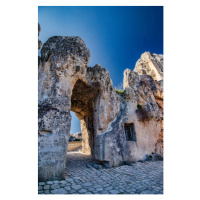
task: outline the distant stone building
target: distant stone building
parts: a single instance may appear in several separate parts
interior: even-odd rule
[[[124,93],[118,93],[114,90],[112,81],[108,71],[100,65],[96,65],[93,67],[88,67],[90,57],[90,53],[81,37],[66,37],[56,36],[48,39],[41,49],[41,58],[39,58],[38,107],[38,131],[38,173],[40,181],[59,179],[64,178],[66,156],[68,147],[68,143],[70,135],[71,117],[70,111],[74,112],[81,122],[82,144],[82,152],[88,154],[92,154],[99,163],[106,166],[118,166],[130,161],[136,161],[145,159],[146,155],[153,153],[163,156],[163,57],[159,55],[147,53],[143,53],[134,70],[126,69],[124,72],[124,79],[123,83]]]
[[[75,141],[76,137],[75,139],[74,135],[70,134],[69,141],[71,142]]]
[[[78,132],[74,134],[74,137],[79,140],[82,141],[82,133],[80,132]]]
[[[78,141],[76,140],[82,141],[82,136],[81,132],[78,132],[74,134],[70,134],[69,142],[70,141]]]

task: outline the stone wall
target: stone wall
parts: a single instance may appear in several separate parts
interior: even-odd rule
[[[78,148],[78,147],[82,147],[82,141],[75,141],[71,142],[68,142],[68,152],[72,151]]]

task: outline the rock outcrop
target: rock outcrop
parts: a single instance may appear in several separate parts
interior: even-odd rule
[[[38,137],[39,145],[38,155],[39,163],[39,179],[44,180],[64,178],[64,173],[68,139],[70,133],[71,119],[70,111],[71,109],[71,99],[73,87],[78,80],[86,80],[87,67],[90,57],[90,53],[82,39],[78,37],[51,37],[43,46],[41,52],[41,61],[39,66],[38,105],[39,109],[38,113],[39,133]]]
[[[150,52],[146,52],[142,54],[140,59],[137,62],[134,70],[136,73],[137,71],[139,75],[150,75],[153,79],[158,81],[163,80],[163,55],[153,54],[150,53]]]
[[[42,43],[38,38],[38,50],[41,49],[42,45]],[[38,22],[38,36],[39,38],[39,34],[41,30],[40,24]]]
[[[164,93],[163,88],[163,55],[153,54],[150,53],[150,52],[146,52],[142,54],[140,59],[138,60],[134,69],[135,72],[138,72],[139,75],[150,75],[155,81],[156,86],[157,90],[153,95],[162,115],[163,115],[163,98]],[[163,117],[161,117],[160,120],[160,125],[161,129],[155,146],[155,152],[163,156]]]
[[[100,65],[96,65],[93,67],[87,67],[90,59],[90,53],[81,37],[69,37],[55,36],[50,38],[43,46],[41,52],[41,60],[39,63],[39,80],[38,105],[39,109],[38,114],[39,119],[38,136],[38,146],[39,180],[47,180],[60,179],[64,178],[65,162],[67,151],[67,147],[70,134],[71,118],[70,111],[74,112],[81,122],[82,142],[82,151],[87,154],[93,154],[97,162],[110,167],[117,166],[130,161],[135,161],[144,159],[145,155],[150,154],[154,152],[160,155],[157,149],[162,150],[160,138],[162,129],[161,122],[163,118],[163,94],[162,81],[157,82],[149,75],[144,74],[140,75],[136,72],[129,69],[125,70],[124,75],[124,93],[118,94],[113,88],[113,84],[108,71]],[[148,115],[148,120],[141,120],[137,111],[139,105]]]
[[[136,135],[137,141],[129,141],[130,153],[130,160],[136,161],[138,160],[142,160],[145,154],[148,154],[152,152],[158,153],[157,150],[157,143],[162,129],[163,111],[157,102],[158,97],[161,89],[157,83],[150,75],[138,75],[138,73],[127,68],[124,72],[124,82],[125,92],[124,96],[127,107],[127,110],[124,116],[124,123],[129,124],[133,123],[135,128]],[[142,110],[141,114],[145,113],[149,116],[140,116],[140,110],[137,105],[140,105]],[[144,119],[147,118],[147,120]]]

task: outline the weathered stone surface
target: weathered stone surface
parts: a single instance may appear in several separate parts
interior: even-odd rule
[[[67,186],[63,188],[66,190],[69,191],[71,190],[71,187],[69,186]]]
[[[88,182],[87,182],[83,184],[84,188],[86,186],[87,187],[88,186],[92,186],[92,183]]]
[[[65,189],[61,188],[59,189],[55,189],[50,192],[53,194],[67,194],[67,191]]]
[[[146,191],[143,191],[139,194],[153,194],[155,193],[149,190],[144,190]]]
[[[40,187],[41,186],[45,185],[45,183],[43,182],[39,182]]]
[[[163,147],[159,144],[163,142],[158,140],[162,131],[163,123],[163,107],[159,105],[158,100],[163,101],[163,96],[162,79],[159,83],[153,79],[150,75],[138,75],[138,73],[127,68],[124,72],[124,90],[125,88],[124,96],[127,108],[124,117],[124,123],[134,123],[135,130],[136,134],[136,141],[128,141],[129,147],[129,160],[134,161],[143,160],[145,155],[146,154],[150,154],[153,152],[162,155],[162,151]],[[148,114],[148,120],[146,121],[142,120],[139,111],[141,111],[137,108],[138,104],[141,105],[142,109]],[[160,148],[160,153],[158,150],[158,145]]]
[[[50,185],[45,185],[44,188],[45,190],[49,190],[50,189]]]
[[[42,43],[39,39],[38,41],[38,50],[41,49],[42,45]]]
[[[53,184],[52,186],[51,184],[51,189],[56,189],[60,188],[60,185],[58,184]]]
[[[147,154],[149,155],[145,155],[144,158],[145,161],[155,161],[162,160],[164,159],[160,156],[162,155],[156,154]]]
[[[44,190],[45,195],[46,194],[50,194],[50,191],[48,190]]]
[[[42,47],[42,43],[38,38],[38,50]],[[39,34],[41,30],[40,24],[38,22],[38,37],[39,35]]]
[[[119,113],[109,127],[108,131],[98,135],[96,139],[95,149],[95,158],[98,158],[106,167],[106,165],[111,166],[117,166],[121,164],[125,161],[129,159],[129,155],[128,148],[124,132],[122,122],[123,124],[123,119],[122,117],[124,113],[125,109],[125,105],[122,105],[121,111]]]
[[[39,106],[38,116],[39,132],[39,158],[39,180],[61,179],[64,178],[64,168],[66,157],[67,145],[70,129],[71,117],[70,113],[71,107],[71,96],[73,87],[77,80],[85,77],[90,56],[89,51],[82,40],[78,37],[52,37],[44,44],[41,53],[41,59],[42,61],[39,66]]]
[[[111,190],[110,193],[113,194],[118,194],[119,192],[119,191],[115,189],[116,190]]]
[[[49,38],[47,42],[43,45],[43,47],[41,51],[41,57],[43,61],[56,61],[60,62],[61,60],[64,61],[68,61],[70,56],[71,59],[81,58],[88,62],[90,58],[90,53],[85,44],[83,40],[79,37],[69,37],[55,36],[50,38]],[[76,65],[75,69],[78,73],[79,70],[81,70],[81,66]]]
[[[146,52],[142,54],[140,59],[138,60],[134,69],[135,72],[138,72],[139,75],[145,74],[146,75],[150,75],[155,80],[159,81],[163,79],[163,55],[153,54],[150,53],[150,52]]]
[[[39,23],[38,24],[38,37],[40,32],[41,31],[41,27]]]
[[[67,155],[66,167],[67,165],[66,171],[66,175],[74,180],[77,180],[78,189],[75,188],[73,193],[74,195],[77,191],[79,194],[79,190],[84,189],[94,194],[111,194],[111,191],[116,190],[118,191],[118,194],[140,194],[141,191],[149,190],[153,192],[157,189],[157,193],[161,193],[163,186],[163,161],[151,162],[136,162],[133,166],[125,165],[118,167],[114,168],[97,170],[93,168],[89,168],[85,165],[90,162],[91,166],[94,159],[91,155],[87,155],[79,153],[71,153]],[[100,180],[103,176],[109,178],[105,181]],[[81,182],[82,179],[86,182]]]
[[[76,185],[74,186],[71,187],[75,190],[78,190],[82,188],[82,186],[80,185]]]
[[[60,181],[60,183],[65,185],[66,183],[66,181],[62,180],[64,181]]]
[[[53,183],[52,181],[47,181],[46,183],[50,185],[54,184]]]
[[[99,166],[106,167],[118,166],[131,161],[135,161],[143,159],[146,154],[156,153],[162,155],[163,144],[162,137],[163,103],[163,81],[156,81],[149,75],[139,74],[128,69],[124,71],[124,93],[118,94],[113,88],[113,84],[108,71],[100,65],[96,65],[93,67],[87,67],[90,59],[90,53],[81,37],[69,37],[55,36],[48,39],[41,49],[41,58],[39,63],[38,104],[38,146],[39,180],[42,181],[61,179],[65,179],[65,165],[68,142],[70,134],[71,118],[70,111],[74,111],[81,122],[82,142],[82,150],[84,154],[93,154]],[[139,103],[148,114],[149,118],[145,121],[141,121],[137,106]],[[127,131],[125,127],[131,123],[135,134],[130,142],[127,138]],[[73,183],[75,179],[71,182],[66,179],[66,183]],[[161,57],[153,55],[157,59]]]
[[[53,181],[53,183],[57,184],[61,183],[60,182],[56,180],[57,181]]]
[[[82,189],[78,191],[81,195],[82,194],[88,191],[84,189]]]
[[[44,188],[42,186],[38,186],[38,190],[42,190]]]

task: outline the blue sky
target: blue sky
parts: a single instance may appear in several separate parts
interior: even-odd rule
[[[143,52],[148,51],[152,53],[163,54],[163,7],[155,6],[119,6],[91,7],[83,6],[78,7],[62,6],[63,7],[55,6],[50,7],[46,6],[40,6],[38,9],[38,20],[41,26],[41,30],[39,38],[42,42],[44,44],[50,36],[80,36],[85,41],[86,45],[91,52],[91,56],[89,66],[93,67],[96,64],[100,64],[110,72],[110,76],[113,82],[114,87],[121,85],[123,81],[123,73],[126,68],[134,69],[135,64]],[[80,131],[80,123],[73,113],[71,133],[74,133]]]

